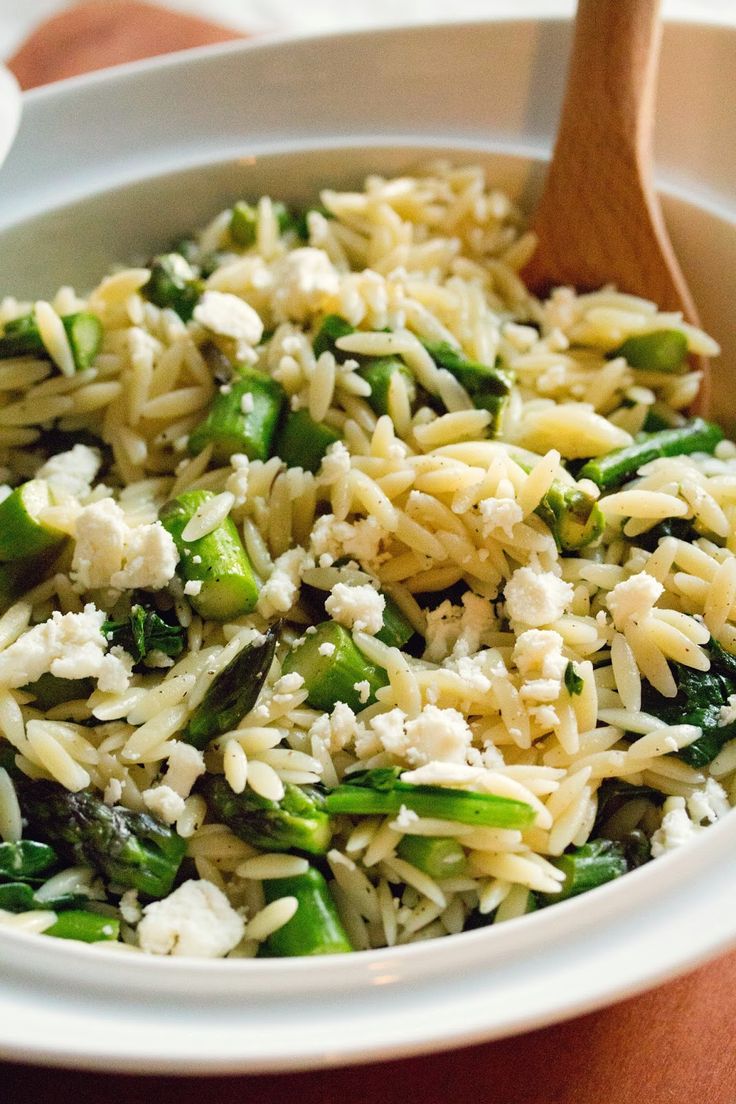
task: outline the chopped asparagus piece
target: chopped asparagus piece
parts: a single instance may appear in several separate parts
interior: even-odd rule
[[[404,379],[408,393],[410,405],[414,403],[417,391],[415,379],[411,370],[403,361],[396,357],[371,358],[361,370],[359,374],[371,385],[371,393],[367,400],[369,404],[376,414],[380,416],[389,413],[389,390],[393,376],[398,373]]]
[[[251,369],[241,369],[238,378],[231,383],[226,391],[217,393],[203,422],[195,428],[189,436],[188,447],[191,454],[198,454],[209,444],[213,445],[213,458],[219,463],[228,463],[233,453],[242,453],[252,460],[267,460],[271,452],[271,447],[286,396],[281,384],[264,373]]]
[[[631,367],[659,372],[676,373],[682,370],[688,349],[686,335],[679,330],[666,329],[630,337],[619,346],[607,354],[608,358],[624,357]]]
[[[230,235],[234,243],[244,248],[249,248],[256,243],[258,228],[258,209],[245,201],[239,201],[233,206],[230,222]],[[273,211],[277,221],[279,233],[282,234],[291,229],[298,229],[297,221],[293,218],[287,208],[282,202],[277,201],[272,204]]]
[[[383,627],[375,634],[377,639],[391,647],[402,648],[411,638],[414,634],[414,628],[397,604],[389,595],[384,594],[385,606],[383,614]]]
[[[88,789],[72,793],[55,782],[22,780],[16,783],[22,812],[33,832],[44,838],[67,859],[91,867],[118,886],[137,889],[150,897],[162,898],[170,892],[186,849],[186,842],[175,831],[148,814],[134,813],[120,806],[109,806]]]
[[[336,345],[337,339],[355,333],[355,328],[340,315],[330,314],[325,317],[313,341],[313,350],[316,357],[329,350],[334,355],[341,355]]]
[[[458,841],[449,837],[437,837],[413,835],[405,835],[398,844],[397,855],[434,879],[440,879],[461,876],[465,871],[467,863],[464,849]]]
[[[60,548],[67,537],[64,532],[40,520],[43,510],[50,505],[50,495],[48,485],[44,479],[34,479],[20,485],[0,503],[0,561],[26,560],[31,557]]]
[[[253,570],[235,525],[229,517],[205,536],[192,541],[184,541],[182,534],[187,524],[201,505],[214,495],[207,490],[196,490],[183,493],[163,506],[159,515],[163,526],[173,537],[180,555],[177,571],[185,581],[202,582],[199,593],[190,595],[191,604],[204,619],[226,621],[254,610],[258,596],[258,587]]]
[[[63,545],[29,559],[0,563],[0,612],[4,612],[11,605],[31,587],[44,579]]]
[[[354,950],[343,926],[323,875],[313,866],[304,874],[278,879],[270,879],[264,882],[264,893],[268,903],[287,896],[294,896],[298,903],[297,910],[292,918],[268,938],[268,950],[272,956],[283,957],[346,953]]]
[[[60,317],[69,342],[76,370],[81,371],[90,367],[99,350],[102,340],[102,325],[98,317],[88,312],[78,312]],[[48,356],[33,313],[7,323],[0,338],[0,358],[5,358],[29,355],[40,356]]]
[[[566,875],[559,893],[539,894],[541,903],[550,904],[586,892],[627,873],[628,865],[621,845],[605,838],[592,840],[557,859],[549,860]]]
[[[401,768],[381,768],[356,772],[348,776],[346,781],[326,795],[326,807],[330,813],[358,815],[389,815],[398,813],[403,806],[423,817],[433,817],[481,826],[521,829],[533,823],[536,815],[532,807],[523,802],[491,794],[473,792],[430,785],[414,785],[400,781]]]
[[[204,289],[203,281],[197,277],[188,262],[179,253],[170,253],[155,257],[150,265],[151,275],[148,281],[141,289],[141,294],[158,307],[172,309],[185,321],[189,321]]]
[[[446,342],[426,342],[422,343],[436,363],[456,377],[471,398],[475,407],[488,410],[492,415],[492,422],[489,428],[492,436],[498,432],[502,413],[512,389],[513,379],[510,373],[496,365],[491,366],[470,360],[462,351]]]
[[[89,943],[104,941],[118,941],[121,922],[116,918],[102,915],[88,911],[74,909],[60,913],[54,923],[42,933],[52,937],[79,941]]]
[[[572,551],[585,547],[598,539],[604,530],[605,520],[602,510],[594,498],[584,491],[555,480],[534,511],[549,527],[560,551]]]
[[[272,663],[278,638],[279,625],[273,625],[261,640],[245,645],[212,683],[201,703],[191,716],[183,739],[201,750],[216,736],[236,727],[239,722],[255,705]]]
[[[282,669],[284,673],[296,672],[301,675],[308,691],[307,703],[315,709],[330,712],[338,701],[344,702],[357,712],[374,702],[376,691],[389,683],[385,671],[369,662],[355,644],[349,632],[336,622],[328,621],[319,625],[316,632],[306,636],[304,643],[287,653]],[[363,682],[368,682],[369,693],[366,701],[361,701],[360,691],[354,687]]]
[[[695,417],[684,426],[641,435],[635,443],[613,451],[603,456],[588,460],[579,473],[579,478],[589,478],[603,490],[609,490],[634,477],[640,467],[658,458],[702,452],[711,454],[724,436],[719,426]]]
[[[284,797],[278,802],[264,798],[249,789],[237,795],[222,776],[206,774],[200,784],[200,789],[210,809],[218,821],[227,825],[235,835],[254,846],[267,851],[285,851],[294,850],[319,855],[327,852],[332,836],[331,820],[325,809],[323,796],[314,788],[286,784]]]
[[[315,423],[306,409],[301,409],[289,413],[286,421],[277,437],[273,452],[280,457],[288,467],[300,467],[306,471],[317,473],[324,456],[330,446],[340,439],[340,433],[325,423]]]

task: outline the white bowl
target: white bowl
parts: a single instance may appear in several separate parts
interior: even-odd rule
[[[17,143],[0,175],[0,294],[45,295],[61,283],[91,284],[115,261],[145,256],[240,196],[266,191],[289,200],[313,198],[321,185],[355,185],[367,171],[398,172],[437,154],[484,163],[490,177],[531,205],[559,105],[568,39],[568,26],[554,22],[502,22],[374,32],[276,43],[220,47],[79,79],[28,95]],[[119,952],[0,931],[0,1057],[137,1072],[249,1071],[294,1069],[397,1056],[464,1044],[546,1024],[641,990],[694,965],[736,941],[736,815],[732,814],[689,846],[586,896],[494,928],[404,948],[309,960],[207,961],[144,958]],[[658,133],[666,211],[673,238],[708,328],[724,346],[724,363],[736,360],[731,290],[736,284],[736,187],[728,160],[736,143],[736,94],[729,76],[736,66],[736,29],[669,26],[665,36]],[[733,421],[734,406],[728,387],[715,387],[718,417]],[[699,75],[686,96],[682,94],[683,72]]]

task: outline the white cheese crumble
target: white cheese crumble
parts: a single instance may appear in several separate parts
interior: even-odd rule
[[[523,511],[517,502],[510,498],[487,498],[480,501],[478,505],[482,521],[482,531],[484,538],[488,538],[499,533],[511,540],[513,536],[513,527],[523,520]]]
[[[691,818],[696,824],[709,823],[714,823],[730,812],[731,806],[726,792],[722,785],[713,778],[706,779],[704,788],[692,792],[686,800],[688,812]]]
[[[107,615],[92,604],[87,604],[81,613],[62,614],[56,610],[49,620],[33,627],[0,654],[0,685],[11,688],[18,687],[35,681],[48,672],[60,678],[75,679],[90,677],[96,678],[101,691],[120,692],[127,688],[132,668],[132,659],[117,647],[107,654],[108,642],[101,629]]]
[[[184,801],[182,797],[167,785],[162,784],[142,791],[142,798],[148,810],[169,826],[173,824],[184,811]]]
[[[129,924],[134,924],[138,923],[142,915],[142,910],[138,898],[138,891],[134,889],[129,889],[124,892],[121,897],[118,905],[122,918]]]
[[[147,905],[137,929],[138,942],[143,951],[151,954],[215,958],[225,956],[243,937],[245,926],[243,918],[234,910],[221,890],[210,882],[190,880],[184,883],[166,898]]]
[[[641,618],[650,612],[664,591],[663,584],[645,572],[640,572],[617,584],[606,597],[606,603],[612,615],[616,629],[622,630],[630,618]]]
[[[193,746],[177,740],[173,746],[168,758],[166,771],[161,782],[183,798],[187,798],[190,794],[195,782],[206,770],[203,753]]]
[[[261,616],[268,619],[279,613],[285,613],[289,611],[298,598],[302,572],[308,568],[314,566],[314,562],[301,546],[286,551],[275,561],[273,571],[262,587],[257,602],[257,609]]]
[[[51,457],[36,472],[35,477],[46,480],[55,498],[70,496],[81,499],[88,495],[101,464],[101,458],[99,450],[78,443],[70,450]]]
[[[534,627],[540,627],[557,621],[569,606],[573,596],[573,586],[559,578],[551,572],[537,571],[527,565],[515,570],[506,585],[504,594],[508,616],[511,621]]]
[[[248,414],[253,412],[254,408],[254,395],[250,392],[245,392],[241,398],[240,406],[242,414]]]
[[[335,583],[325,603],[325,610],[333,619],[347,628],[365,632],[372,635],[380,631],[383,625],[383,616],[385,608],[385,598],[368,584],[353,586],[342,583]]]
[[[677,796],[666,799],[663,806],[663,816],[660,828],[653,833],[651,839],[651,857],[656,858],[686,843],[697,833],[698,829],[688,815],[684,798]]]
[[[185,584],[183,589],[185,596],[196,596],[200,594],[203,584],[201,580],[188,580]]]
[[[333,561],[344,556],[349,556],[370,569],[376,569],[386,559],[386,553],[381,552],[381,543],[390,536],[373,515],[352,522],[338,521],[333,514],[321,515],[317,520],[310,536],[310,550],[316,559],[326,555]]]
[[[370,685],[368,680],[362,680],[355,683],[353,688],[359,694],[359,700],[361,704],[366,704],[370,696]]]
[[[249,469],[250,463],[248,457],[243,454],[235,453],[230,458],[230,463],[233,470],[226,480],[225,489],[233,495],[235,508],[246,504],[248,492]],[[201,557],[195,557],[195,562],[201,562]]]
[[[207,289],[202,296],[193,313],[194,320],[215,334],[234,339],[239,345],[252,346],[259,342],[263,333],[263,324],[257,312],[245,301],[234,294]]]
[[[456,606],[445,600],[433,610],[428,611],[426,621],[426,647],[423,659],[439,664],[449,656],[471,656],[479,650],[486,636],[494,628],[494,615],[490,601],[469,591],[462,596],[462,606]]]
[[[529,629],[520,634],[514,646],[513,659],[524,681],[520,689],[521,697],[531,702],[548,703],[557,701],[568,662],[562,653],[563,640],[559,633],[552,630]],[[547,727],[556,713],[539,711],[534,715],[537,722]]]
[[[336,646],[330,642],[325,642],[320,644],[318,648],[318,653],[323,656],[328,657],[334,654],[336,650]]]
[[[331,714],[321,714],[314,722],[309,730],[310,741],[316,738],[332,755],[343,750],[359,735],[359,728],[353,711],[346,703],[337,702]]]
[[[463,716],[455,709],[442,709],[428,703],[418,716],[409,720],[398,707],[371,719],[370,725],[384,750],[413,767],[418,767],[433,762],[465,764],[466,756],[472,740],[472,734]]]
[[[274,287],[272,299],[273,314],[277,321],[306,321],[310,315],[318,311],[328,296],[337,294],[340,285],[339,274],[324,251],[310,247],[305,247],[290,251],[277,263],[273,271]]]
[[[718,727],[723,727],[731,724],[736,721],[736,695],[729,695],[726,706],[720,706],[719,713]]]
[[[159,522],[131,527],[119,505],[111,498],[103,498],[81,510],[76,520],[75,533],[75,547],[72,561],[71,574],[79,590],[88,590],[110,586],[120,589],[161,589],[173,578],[179,557],[174,540]]]

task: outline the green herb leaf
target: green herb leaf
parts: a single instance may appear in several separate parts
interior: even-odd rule
[[[138,604],[132,607],[128,620],[118,622],[106,621],[102,627],[103,634],[107,637],[111,645],[121,647],[132,656],[136,663],[141,662],[152,652],[158,651],[172,658],[179,656],[184,648],[184,629],[180,624],[172,625],[165,621],[156,613]]]

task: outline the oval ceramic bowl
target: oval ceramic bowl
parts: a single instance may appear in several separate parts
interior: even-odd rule
[[[93,284],[114,260],[139,260],[237,198],[266,191],[290,201],[313,199],[321,185],[353,186],[368,172],[401,172],[440,154],[458,163],[480,160],[493,180],[531,206],[559,102],[568,35],[562,23],[515,22],[402,30],[209,50],[77,80],[29,95],[18,140],[0,176],[0,293],[47,295],[60,283]],[[295,1069],[404,1055],[469,1043],[549,1023],[639,991],[711,956],[736,941],[736,818],[733,814],[685,848],[586,896],[500,926],[406,947],[319,959],[236,961],[158,959],[0,931],[0,1056],[105,1069],[184,1072]],[[668,27],[665,44],[659,133],[668,223],[707,327],[724,344],[724,373],[736,355],[730,288],[736,285],[736,194],[726,152],[734,149],[736,30]],[[733,423],[732,388],[716,386],[717,416]],[[683,68],[699,73],[698,96],[681,96]]]

